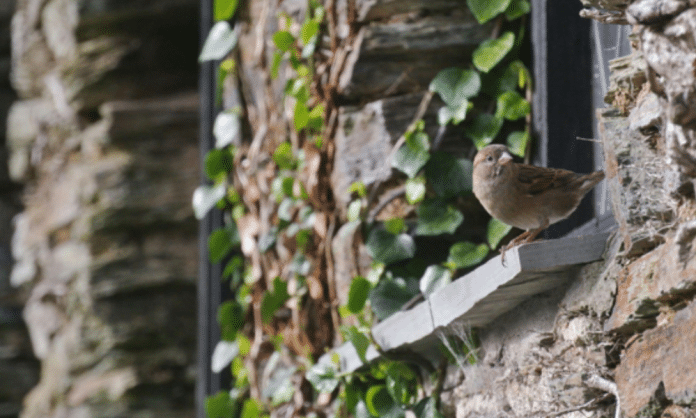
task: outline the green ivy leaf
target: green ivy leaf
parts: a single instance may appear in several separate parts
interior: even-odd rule
[[[228,22],[224,21],[220,21],[211,28],[198,59],[201,62],[212,60],[220,60],[226,56],[228,52],[232,50],[237,45],[237,34],[233,31]]]
[[[402,406],[407,406],[411,404],[416,395],[416,391],[417,383],[416,376],[412,369],[403,362],[391,362],[387,368],[386,373],[386,387],[393,400]]]
[[[413,410],[416,416],[420,418],[444,418],[444,416],[437,410],[436,405],[436,400],[432,397],[428,397],[423,399],[417,403]]]
[[[530,104],[515,91],[506,91],[498,96],[497,101],[496,117],[503,118],[510,120],[516,120],[527,115],[531,111]]]
[[[277,48],[281,51],[286,52],[291,49],[294,43],[295,39],[288,31],[277,31],[273,36],[273,41]]]
[[[465,134],[473,141],[478,151],[489,144],[495,139],[503,124],[503,119],[486,113],[482,113],[477,116],[465,130]]]
[[[300,37],[303,45],[307,45],[318,32],[319,28],[319,23],[313,19],[308,19],[302,26],[300,32]]]
[[[281,61],[282,63],[283,54],[279,51],[275,50],[277,51],[274,51],[273,58],[270,71],[272,80],[273,79],[277,79],[280,67]]]
[[[202,219],[217,203],[219,201],[225,197],[227,187],[224,181],[212,186],[204,185],[197,187],[193,194],[192,203],[196,219]]]
[[[386,220],[384,224],[386,230],[391,233],[396,235],[404,231],[405,227],[405,221],[401,218],[391,218],[393,219]]]
[[[424,176],[420,176],[406,180],[405,187],[406,199],[409,204],[416,204],[422,201],[425,195],[426,191],[426,180]]]
[[[275,313],[290,297],[287,291],[287,283],[282,280],[278,277],[276,277],[273,282],[273,287],[272,291],[267,291],[264,296],[262,301],[261,308],[262,319],[264,323],[268,324]]]
[[[409,178],[413,178],[426,163],[430,157],[429,148],[430,147],[428,135],[423,132],[414,132],[406,135],[406,139],[404,144],[395,154],[392,162],[392,166],[408,175]]]
[[[450,153],[442,151],[438,151],[431,154],[431,157],[425,167],[425,173],[434,192],[439,196],[445,198],[455,197],[466,192],[471,191],[473,167],[471,161],[467,159],[457,159]]]
[[[360,199],[357,199],[352,201],[349,205],[347,209],[347,221],[351,222],[360,220],[360,218],[362,207],[362,203]]]
[[[395,235],[385,230],[374,228],[370,233],[366,245],[367,252],[374,260],[385,264],[389,264],[409,258],[413,257],[415,253],[415,244],[412,238],[406,234]]]
[[[467,3],[470,9],[480,24],[483,24],[506,10],[511,0],[467,0]]]
[[[238,145],[240,141],[241,124],[240,123],[239,116],[235,113],[231,111],[225,111],[218,114],[215,120],[213,128],[213,133],[216,139],[215,144],[215,148],[220,149],[225,147],[231,144]]]
[[[305,377],[312,385],[317,392],[324,393],[330,393],[337,387],[340,381],[338,374],[337,366],[328,359],[323,357],[305,373]]]
[[[291,170],[295,168],[296,164],[296,160],[293,155],[291,143],[287,142],[282,142],[284,143],[279,144],[273,154],[273,159],[280,169],[286,169]]]
[[[235,12],[237,7],[238,0],[214,0],[214,20],[217,21],[227,20],[231,19]]]
[[[295,102],[294,119],[294,126],[296,131],[299,131],[306,127],[309,122],[309,111],[305,103],[299,100]]]
[[[370,344],[370,340],[365,334],[361,332],[354,326],[346,327],[347,340],[352,343],[357,353],[363,364],[367,364],[366,353],[368,348]]]
[[[438,93],[444,102],[451,108],[458,109],[468,102],[468,99],[477,95],[481,87],[481,80],[479,75],[476,71],[457,68],[448,68],[439,72],[431,82],[429,86],[430,91]]]
[[[431,265],[426,270],[419,282],[420,291],[427,297],[436,291],[451,283],[452,279],[452,275],[451,271],[438,265]]]
[[[249,398],[244,401],[240,418],[260,418],[263,410],[263,407],[257,399]]]
[[[229,151],[214,149],[209,151],[206,155],[204,167],[205,173],[208,178],[212,180],[223,180],[232,170],[232,163],[233,165],[232,157]]]
[[[452,266],[454,269],[471,267],[480,263],[488,254],[489,249],[487,245],[483,244],[475,245],[477,244],[465,241],[463,242],[459,242],[453,245],[450,249],[447,264]]]
[[[529,133],[526,131],[514,131],[508,135],[507,140],[507,144],[509,149],[512,154],[522,157],[524,157],[528,142],[529,138]]]
[[[515,38],[514,34],[508,31],[502,34],[499,38],[486,41],[482,43],[474,52],[472,58],[475,67],[481,71],[487,73],[501,61],[513,47]]]
[[[440,199],[432,199],[422,202],[417,209],[418,222],[415,231],[415,235],[438,235],[447,233],[451,235],[462,222],[464,218],[461,212]]]
[[[368,410],[373,416],[380,417],[386,417],[395,418],[401,416],[404,416],[403,410],[399,416],[397,411],[399,407],[394,401],[387,390],[385,385],[376,385],[368,388],[366,393],[365,400]]]
[[[508,234],[512,227],[494,218],[492,218],[489,222],[487,229],[487,239],[491,249],[495,249],[503,238]]]
[[[528,0],[511,0],[509,5],[505,12],[507,19],[510,21],[514,20],[530,12],[531,8]]]
[[[238,330],[243,326],[245,313],[243,307],[235,301],[227,301],[218,306],[217,316],[217,320],[221,330],[221,338],[225,341],[234,341]]]
[[[205,401],[205,409],[207,417],[212,418],[228,418],[235,415],[236,403],[234,399],[232,399],[227,391],[221,391],[216,394],[207,397]]]
[[[212,263],[216,263],[220,261],[229,254],[233,247],[240,245],[240,239],[235,222],[231,222],[231,223],[222,228],[217,229],[211,233],[208,239],[209,257]]]
[[[361,312],[363,309],[367,300],[369,293],[372,288],[372,284],[368,280],[361,276],[355,276],[352,281],[349,292],[347,306],[349,311],[355,314]]]
[[[457,125],[463,121],[466,117],[468,110],[473,107],[473,104],[464,99],[459,106],[455,107],[446,106],[442,107],[438,110],[438,123],[441,127],[447,125],[451,121],[455,125]]]
[[[239,353],[239,348],[237,342],[219,341],[216,346],[212,355],[211,362],[211,371],[214,373],[219,373],[232,362],[232,361]]]
[[[418,288],[409,286],[405,280],[401,279],[397,279],[383,278],[369,294],[369,298],[372,309],[375,315],[379,320],[383,320],[401,309],[402,306],[418,294]]]
[[[308,118],[308,122],[307,126],[311,129],[316,132],[320,132],[323,127],[325,107],[323,103],[315,106],[309,113]]]
[[[350,184],[348,191],[350,193],[355,193],[360,197],[365,197],[367,196],[367,192],[365,184],[361,181],[356,181]]]

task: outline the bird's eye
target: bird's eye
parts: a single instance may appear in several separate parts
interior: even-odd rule
[[[486,159],[487,162],[493,162],[494,158],[492,157],[494,156],[488,155]]]

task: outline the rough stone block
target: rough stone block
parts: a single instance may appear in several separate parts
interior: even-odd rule
[[[617,281],[617,293],[615,305],[612,314],[605,325],[605,330],[610,331],[631,333],[655,326],[660,304],[668,303],[696,289],[696,258],[693,257],[685,263],[679,260],[679,249],[673,238],[668,238],[666,243],[633,262],[619,274]]]
[[[647,406],[656,391],[661,391],[660,384],[664,384],[664,396],[669,400],[676,403],[691,403],[696,397],[696,357],[693,352],[696,345],[696,302],[691,302],[688,306],[674,314],[671,321],[665,325],[644,332],[640,338],[629,345],[624,352],[620,363],[616,369],[616,381],[621,399],[622,409],[628,417],[634,417]]]

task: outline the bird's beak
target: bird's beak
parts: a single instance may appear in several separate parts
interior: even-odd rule
[[[511,155],[506,151],[505,153],[504,151],[498,160],[499,164],[506,164],[512,161],[513,159]]]

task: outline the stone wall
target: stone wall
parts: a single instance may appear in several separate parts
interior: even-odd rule
[[[17,417],[21,409],[22,399],[37,382],[39,377],[39,364],[33,354],[28,332],[22,317],[22,308],[27,295],[26,290],[13,287],[10,283],[10,276],[12,265],[11,243],[12,237],[12,219],[21,209],[21,186],[10,179],[7,166],[6,131],[7,114],[11,105],[16,99],[16,94],[10,84],[10,23],[15,6],[15,0],[0,3],[0,377],[0,417]]]
[[[694,180],[696,173],[696,74],[693,70],[696,59],[696,8],[693,2],[640,0],[636,1],[582,1],[589,7],[582,14],[604,23],[633,24],[632,54],[611,62],[611,84],[606,99],[610,106],[597,112],[612,206],[619,227],[607,250],[605,262],[584,266],[570,286],[535,298],[502,317],[481,333],[482,363],[465,370],[466,378],[453,394],[457,417],[512,416],[613,417],[616,406],[624,417],[696,417],[696,364],[694,355],[696,320],[696,269]]]
[[[7,114],[7,155],[9,179],[24,187],[14,206],[22,211],[15,217],[11,251],[15,262],[8,281],[27,298],[23,311],[34,353],[41,365],[41,378],[25,399],[21,417],[105,417],[194,416],[197,246],[197,224],[191,211],[191,195],[199,180],[197,68],[198,28],[198,2],[193,0],[128,2],[119,1],[19,0],[12,21],[11,83],[18,97]],[[4,248],[5,226],[1,227],[0,248]],[[5,222],[4,207],[0,207],[0,221]]]

